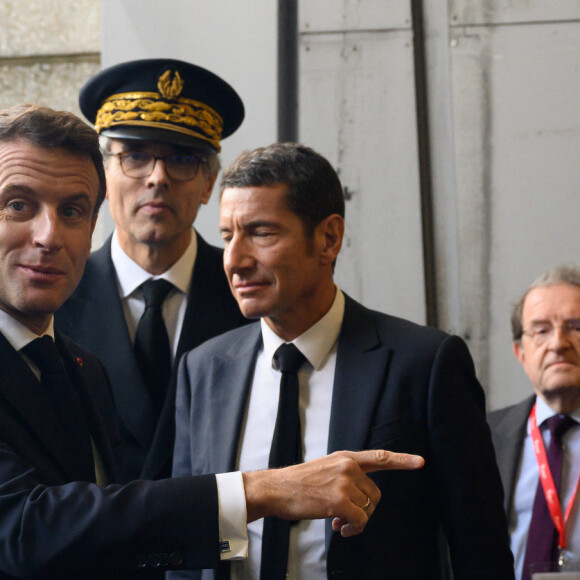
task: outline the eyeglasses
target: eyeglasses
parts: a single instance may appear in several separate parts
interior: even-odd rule
[[[164,163],[166,174],[174,180],[183,182],[191,180],[195,178],[198,172],[200,165],[207,160],[194,155],[184,154],[173,154],[165,156],[156,156],[150,153],[139,151],[126,151],[117,153],[104,153],[108,156],[114,156],[118,158],[120,163],[121,169],[125,176],[138,179],[150,176],[153,172],[157,161],[161,159]]]
[[[562,334],[571,340],[580,341],[580,320],[578,319],[566,320],[562,325],[557,326],[547,323],[536,324],[531,328],[522,332],[523,335],[529,336],[536,345],[540,346],[547,342],[553,335],[556,328],[560,328],[562,330]]]

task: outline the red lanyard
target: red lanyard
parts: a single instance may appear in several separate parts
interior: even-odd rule
[[[537,422],[536,415],[536,404],[531,411],[529,419],[530,429],[533,446],[538,466],[540,479],[548,507],[553,521],[559,536],[558,546],[562,549],[566,549],[566,533],[565,526],[569,518],[580,484],[580,478],[578,479],[572,496],[566,509],[566,513],[564,519],[562,517],[562,510],[558,495],[549,466],[543,441]]]

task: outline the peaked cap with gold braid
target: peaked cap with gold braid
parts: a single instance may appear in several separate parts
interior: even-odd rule
[[[143,59],[119,64],[105,69],[89,80],[80,91],[79,100],[81,111],[100,134],[118,138],[162,141],[178,145],[200,148],[212,152],[220,152],[220,140],[230,135],[240,126],[244,116],[244,106],[239,96],[231,86],[212,72],[187,62],[173,59]]]

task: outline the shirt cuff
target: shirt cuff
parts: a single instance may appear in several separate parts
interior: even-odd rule
[[[234,473],[216,474],[218,496],[219,518],[220,558],[224,560],[238,560],[247,558],[248,552],[247,515],[244,485],[241,472],[232,472]]]

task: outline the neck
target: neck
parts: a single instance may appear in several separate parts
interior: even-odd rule
[[[263,317],[265,321],[272,330],[281,338],[287,342],[294,340],[312,327],[327,314],[333,305],[336,294],[336,287],[331,279],[331,283],[318,301],[314,304],[310,303],[303,308],[294,308],[277,316],[269,316]]]
[[[580,385],[577,390],[567,387],[565,393],[550,393],[549,395],[543,394],[542,398],[553,411],[558,414],[569,414],[571,413],[580,407]]]
[[[31,331],[40,336],[48,330],[52,317],[52,313],[44,315],[40,314],[31,316],[23,314],[15,310],[11,310],[4,307],[0,307],[5,312],[14,319],[19,322]]]
[[[133,242],[119,231],[118,234],[119,243],[124,252],[136,263],[142,268],[152,275],[159,275],[164,273],[170,268],[183,256],[189,245],[191,238],[191,231],[184,236],[168,244]]]

